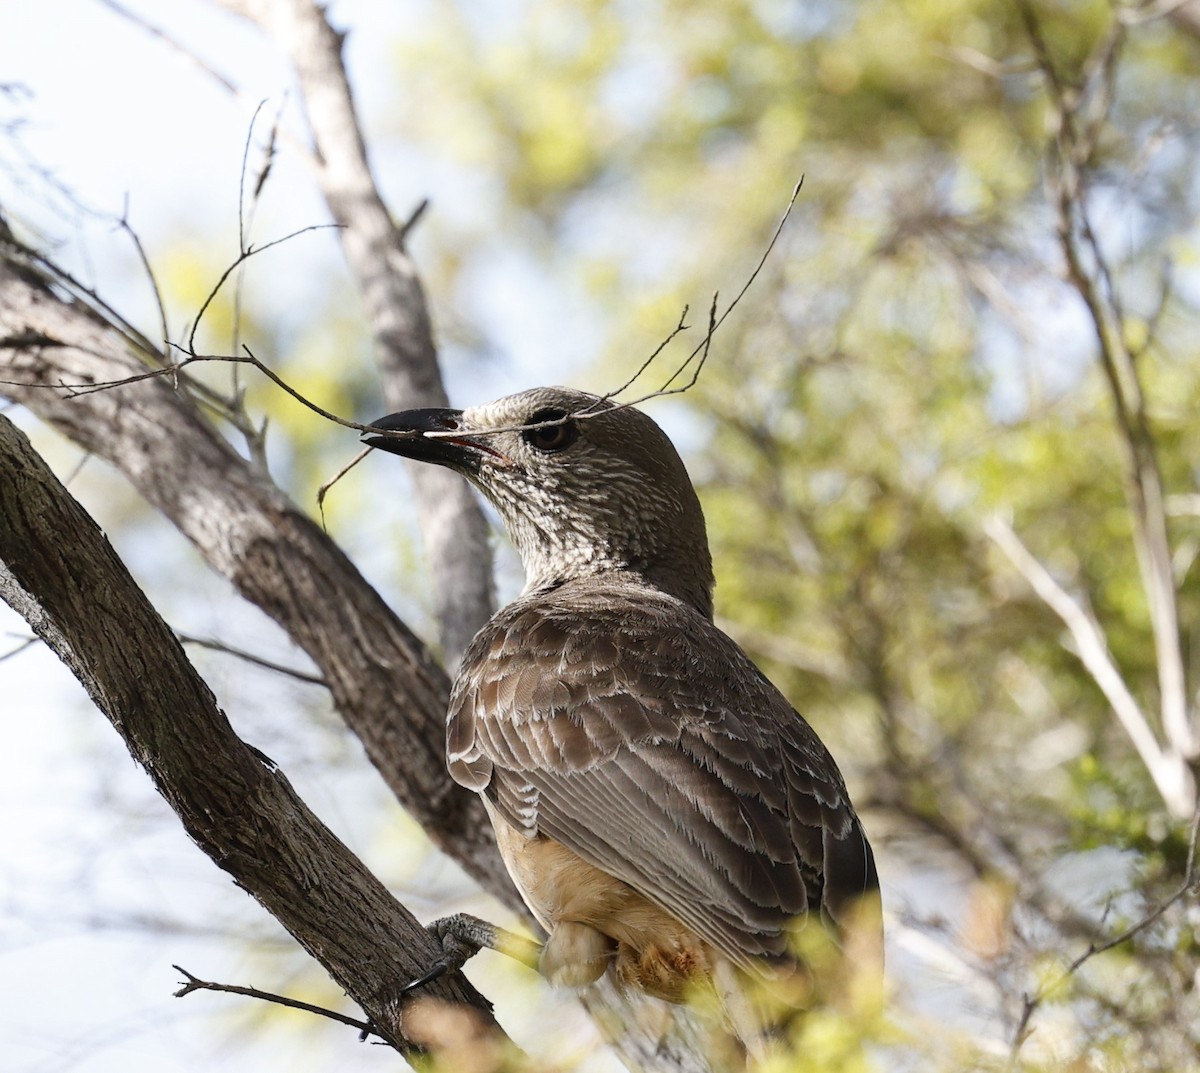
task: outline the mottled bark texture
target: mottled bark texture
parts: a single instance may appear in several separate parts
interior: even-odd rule
[[[436,958],[438,950],[429,935],[300,800],[283,774],[236,736],[210,690],[191,665],[171,631],[148,601],[99,529],[7,418],[0,418],[0,596],[16,609],[79,679],[98,708],[105,713],[198,846],[266,907],[396,1044],[407,1050],[402,986]],[[443,999],[472,1007],[490,1022],[490,1006],[459,974],[438,986]]]

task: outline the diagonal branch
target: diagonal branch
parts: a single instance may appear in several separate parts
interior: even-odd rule
[[[186,658],[178,641],[145,597],[94,522],[64,488],[23,436],[6,418],[0,418],[0,595],[64,661],[107,717],[199,847],[261,903],[368,1013],[387,1040],[409,1053],[403,985],[438,956],[440,950],[417,922],[299,799],[282,772],[236,736],[210,690]],[[442,998],[471,1008],[476,1019],[491,1023],[490,1005],[460,977],[443,989]]]
[[[181,644],[189,644],[230,655],[252,664],[307,684],[324,686],[325,682],[320,676],[298,670],[213,639],[196,637],[180,633],[176,635]]]
[[[1086,267],[1081,241],[1086,242],[1092,263],[1103,264],[1103,256],[1082,205],[1073,209],[1065,193],[1058,196],[1060,219],[1060,240],[1068,266],[1069,278],[1083,299],[1093,323],[1102,368],[1113,400],[1117,426],[1128,460],[1126,485],[1133,525],[1134,545],[1148,601],[1158,670],[1164,728],[1175,747],[1191,758],[1200,750],[1188,711],[1185,673],[1179,633],[1178,614],[1161,473],[1136,363],[1124,341],[1123,324],[1113,300],[1107,299]],[[1075,213],[1082,215],[1083,239],[1077,234],[1072,220]]]
[[[0,378],[35,386],[6,385],[2,392],[125,474],[147,501],[180,529],[217,573],[229,579],[241,594],[273,618],[314,661],[341,716],[357,735],[399,801],[441,847],[493,893],[515,907],[520,906],[488,831],[486,817],[477,798],[452,782],[444,764],[444,722],[449,680],[419,640],[401,623],[328,536],[246,461],[202,418],[189,396],[161,377],[76,397],[45,384],[118,381],[146,372],[138,341],[107,325],[85,304],[61,300],[51,282],[0,262]],[[157,352],[150,367],[166,363]]]
[[[1184,759],[1173,749],[1163,750],[1136,700],[1130,692],[1112,658],[1101,626],[1091,614],[1055,580],[1046,569],[1027,549],[1008,522],[993,515],[985,523],[985,532],[1005,554],[1046,605],[1058,615],[1073,637],[1079,658],[1105,696],[1133,744],[1170,811],[1180,817],[1190,816],[1197,794],[1194,779]]]
[[[179,965],[173,965],[186,979],[173,996],[181,998],[196,991],[207,990],[253,998],[324,1017],[359,1030],[362,1040],[371,1035],[376,1035],[390,1043],[374,1023],[362,1021],[320,1006],[255,988],[217,983],[200,979]]]
[[[1200,877],[1197,873],[1197,851],[1200,840],[1200,803],[1192,816],[1183,878],[1174,892],[1140,919],[1119,933],[1105,940],[1093,938],[1085,950],[1064,967],[1058,977],[1025,996],[1020,1016],[1012,1036],[1009,1069],[1015,1068],[1020,1049],[1031,1032],[1030,1025],[1034,1015],[1050,994],[1076,973],[1091,959],[1132,940],[1159,920],[1175,905],[1196,893],[1200,882]]]

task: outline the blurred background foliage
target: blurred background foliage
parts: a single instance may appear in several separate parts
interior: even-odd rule
[[[965,1052],[932,1045],[946,1069],[1003,1060],[1024,1010],[1022,1001],[1090,942],[1115,933],[1179,887],[1187,856],[1189,825],[1171,816],[1055,617],[984,534],[984,520],[999,511],[1038,558],[1103,624],[1114,661],[1147,711],[1157,708],[1158,675],[1126,491],[1128,464],[1088,311],[1065,273],[1052,176],[1057,105],[1042,66],[1102,117],[1081,198],[1110,278],[1123,334],[1135,357],[1167,491],[1182,648],[1193,658],[1198,612],[1195,413],[1200,380],[1195,172],[1200,44],[1188,24],[1155,16],[1153,5],[1045,1],[1030,8],[988,0],[792,4],[769,0],[578,4],[533,0],[502,21],[470,5],[447,5],[401,44],[397,66],[429,109],[397,109],[397,131],[503,191],[479,226],[446,233],[424,262],[435,293],[453,294],[481,244],[522,247],[597,303],[608,333],[590,384],[608,390],[635,369],[687,301],[693,326],[637,387],[655,388],[703,329],[708,294],[732,295],[751,269],[800,174],[805,184],[781,241],[682,404],[692,417],[689,460],[701,486],[718,566],[718,614],[842,756],[889,871],[967,891],[942,903],[920,881],[888,898],[898,928],[931,931],[986,985],[988,1030]],[[1034,1032],[1016,1055],[1032,1069],[1185,1069],[1200,1065],[1196,996],[1200,916],[1193,900],[1123,947],[1087,963],[1028,1021]],[[1109,72],[1096,64],[1119,33]]]
[[[1054,181],[1057,102],[1045,65],[1096,123],[1079,198],[1099,250],[1085,267],[1109,295],[1147,400],[1148,425],[1165,485],[1182,648],[1195,687],[1200,618],[1200,424],[1199,237],[1200,17],[1189,4],[1035,0],[876,0],[799,4],[785,0],[523,0],[500,9],[463,0],[422,6],[391,47],[390,94],[375,94],[365,122],[382,183],[402,158],[409,186],[435,201],[412,238],[459,405],[530,385],[516,375],[608,391],[634,372],[690,305],[689,324],[634,389],[654,390],[699,340],[714,290],[727,302],[750,274],[801,175],[805,182],[782,237],[742,304],[718,334],[696,387],[649,409],[676,434],[702,494],[717,563],[717,615],[793,700],[838,755],[880,855],[889,920],[894,1016],[877,1069],[1200,1070],[1200,907],[1185,897],[1133,939],[1065,974],[1073,959],[1140,918],[1179,889],[1189,860],[1189,821],[1170,813],[1060,623],[984,532],[996,514],[1103,626],[1112,658],[1145,711],[1157,712],[1159,688],[1147,598],[1133,544],[1125,449],[1088,311],[1065,269]],[[205,318],[216,348],[238,334],[321,406],[362,420],[378,409],[355,299],[338,279],[285,309],[269,302],[270,277],[251,268],[238,313],[226,291]],[[269,452],[275,477],[303,504],[348,452],[345,437],[242,371],[252,413],[270,416]],[[194,311],[225,264],[231,241],[183,235],[155,265],[169,308]],[[424,616],[411,545],[360,552],[418,625]],[[362,480],[346,480],[326,503],[332,532],[346,541],[365,513],[381,508]],[[526,335],[543,357],[535,371],[514,356]],[[500,588],[511,595],[516,578],[509,559]]]

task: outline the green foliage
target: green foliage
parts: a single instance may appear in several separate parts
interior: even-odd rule
[[[669,328],[685,300],[706,309],[705,294],[739,287],[802,172],[806,184],[784,238],[738,314],[720,333],[700,383],[687,397],[705,445],[692,460],[702,486],[719,575],[718,611],[843,757],[876,830],[908,825],[965,856],[970,868],[1009,875],[1040,939],[1021,933],[1005,970],[1010,990],[1030,986],[1038,958],[1060,975],[1060,946],[1109,923],[1039,905],[1047,866],[1069,851],[1114,847],[1134,853],[1145,906],[1180,881],[1188,834],[1169,818],[1106,700],[1065,640],[1063,626],[983,534],[984,519],[1000,512],[1056,579],[1101,622],[1113,660],[1145,712],[1160,699],[1148,600],[1133,542],[1128,451],[1097,356],[1097,335],[1079,295],[1064,279],[1057,204],[1048,192],[1058,100],[1038,62],[1042,47],[1064,92],[1086,96],[1100,121],[1080,203],[1094,223],[1148,407],[1149,424],[1168,495],[1195,495],[1200,375],[1195,327],[1195,42],[1167,19],[1142,19],[1138,6],[1041,1],[1028,9],[1041,39],[1032,43],[1019,5],[988,0],[876,0],[803,7],[761,0],[615,5],[529,0],[509,22],[451,10],[406,44],[404,62],[447,111],[410,118],[407,133],[434,142],[452,114],[450,150],[461,168],[500,176],[505,233],[589,288],[613,324],[600,384],[618,384]],[[1166,1018],[1156,1030],[1101,972],[1081,987],[1056,985],[1055,1045],[1029,1055],[1055,1054],[1055,1068],[1138,1068],[1152,1050],[1195,1057],[1195,1033]],[[1183,651],[1194,648],[1198,619],[1196,510],[1181,505],[1171,519]],[[1119,17],[1129,24],[1113,53],[1113,102],[1105,113],[1100,58]],[[1184,989],[1189,974],[1163,968],[1153,945],[1132,944],[1146,974],[1156,965]],[[1163,258],[1174,258],[1191,287],[1172,289]],[[678,352],[678,341],[646,381],[653,388]],[[1146,1002],[1171,1003],[1165,983]],[[465,252],[478,234],[452,236]]]

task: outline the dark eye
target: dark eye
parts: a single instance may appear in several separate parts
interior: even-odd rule
[[[560,452],[570,447],[578,439],[579,432],[576,422],[571,420],[565,420],[568,416],[565,411],[554,409],[540,411],[531,416],[527,423],[531,425],[543,424],[541,427],[530,428],[522,433],[522,437],[527,444],[539,452],[548,453]],[[546,422],[559,422],[555,424],[544,424]]]

